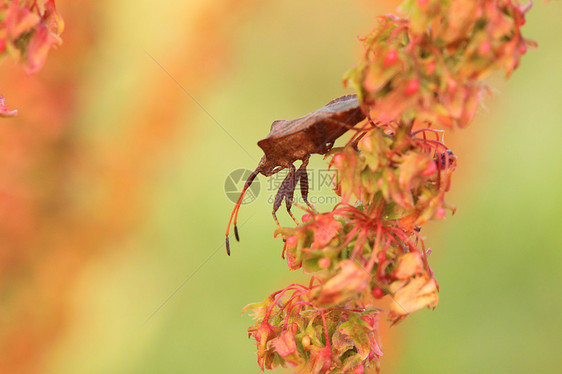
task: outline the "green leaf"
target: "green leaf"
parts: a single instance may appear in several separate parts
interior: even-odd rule
[[[370,326],[358,316],[351,314],[347,322],[342,323],[338,329],[339,333],[344,336],[348,336],[353,342],[358,353],[358,355],[361,361],[365,360],[368,356],[371,349],[369,340],[367,335],[371,332],[370,330]]]

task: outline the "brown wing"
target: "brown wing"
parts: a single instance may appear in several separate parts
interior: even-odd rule
[[[291,162],[312,153],[326,153],[326,143],[332,143],[349,129],[365,118],[362,112],[356,95],[346,95],[333,100],[325,106],[302,117],[292,120],[279,120],[272,123],[270,134],[264,139],[260,140],[258,144],[263,150],[267,159]]]
[[[303,131],[310,127],[315,126],[322,121],[329,119],[337,120],[346,124],[343,128],[348,129],[362,120],[365,116],[362,116],[359,103],[355,94],[351,95],[346,95],[335,99],[331,101],[325,106],[319,109],[299,118],[291,120],[277,120],[272,123],[270,132],[266,138],[281,138],[290,135],[299,131]],[[345,132],[344,130],[341,134],[337,135],[334,139],[340,136]],[[334,134],[334,131],[329,132]]]
[[[359,106],[359,103],[356,94],[348,94],[350,95],[345,95],[332,100],[327,104],[326,104],[324,108],[331,106],[331,105],[336,103],[343,102],[350,105]]]

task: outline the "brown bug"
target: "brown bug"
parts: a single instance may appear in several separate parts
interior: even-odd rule
[[[226,244],[227,254],[230,255],[229,238],[229,229],[234,217],[234,229],[236,240],[240,241],[236,223],[239,209],[244,195],[256,177],[260,173],[268,177],[288,167],[290,172],[281,184],[274,201],[272,214],[277,225],[280,226],[276,216],[276,212],[284,200],[289,214],[298,225],[298,222],[290,211],[293,204],[294,189],[299,181],[302,197],[307,205],[312,208],[308,200],[308,177],[306,169],[311,154],[326,154],[332,147],[336,139],[365,118],[356,95],[346,95],[333,100],[323,107],[304,116],[293,120],[277,120],[272,123],[269,135],[257,143],[265,153],[257,168],[248,178],[233,210],[226,231]],[[297,170],[293,164],[297,159],[303,162]]]

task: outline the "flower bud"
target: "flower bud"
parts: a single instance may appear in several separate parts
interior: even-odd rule
[[[318,266],[322,269],[326,269],[330,267],[331,263],[331,259],[326,257],[322,257],[318,262]]]
[[[369,136],[365,136],[362,140],[361,138],[360,144],[362,148],[363,149],[368,152],[372,152],[373,150],[373,145],[372,138]]]
[[[343,169],[344,165],[344,156],[341,154],[339,153],[333,156],[332,163],[339,169]]]
[[[384,58],[383,65],[385,67],[389,67],[395,63],[398,59],[398,53],[396,50],[392,49],[387,52]]]
[[[410,96],[414,94],[419,90],[420,84],[419,80],[417,79],[413,79],[408,82],[406,87],[405,94],[408,96]]]
[[[287,238],[286,243],[287,247],[293,248],[292,247],[296,246],[297,242],[297,238],[294,235]]]
[[[374,297],[377,299],[379,299],[383,297],[384,296],[384,292],[381,288],[377,287],[375,288],[374,288],[372,292]]]

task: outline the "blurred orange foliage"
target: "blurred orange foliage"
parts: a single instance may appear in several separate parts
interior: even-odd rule
[[[10,104],[20,110],[18,117],[2,121],[0,128],[0,299],[0,373],[33,373],[41,371],[42,361],[54,341],[64,333],[70,292],[75,278],[91,256],[99,255],[107,246],[123,237],[142,220],[144,196],[142,186],[148,184],[157,154],[166,148],[177,131],[186,105],[190,100],[179,87],[175,87],[164,73],[156,74],[142,85],[148,88],[135,95],[136,99],[125,117],[127,122],[135,124],[116,137],[108,137],[100,147],[93,147],[81,132],[80,111],[85,104],[82,100],[97,100],[79,95],[88,72],[88,65],[102,46],[100,16],[113,5],[103,2],[77,2],[57,0],[57,7],[67,23],[61,48],[51,52],[43,70],[35,76],[27,77],[19,66],[3,66],[0,72],[3,92],[10,97]],[[228,66],[230,31],[228,22],[256,6],[257,1],[226,0],[217,6],[216,2],[207,3],[199,10],[198,23],[186,26],[186,34],[205,35],[189,45],[184,52],[167,56],[159,61],[179,82],[189,81],[189,92],[199,93],[210,80],[217,78]],[[174,40],[179,46],[183,40]]]

